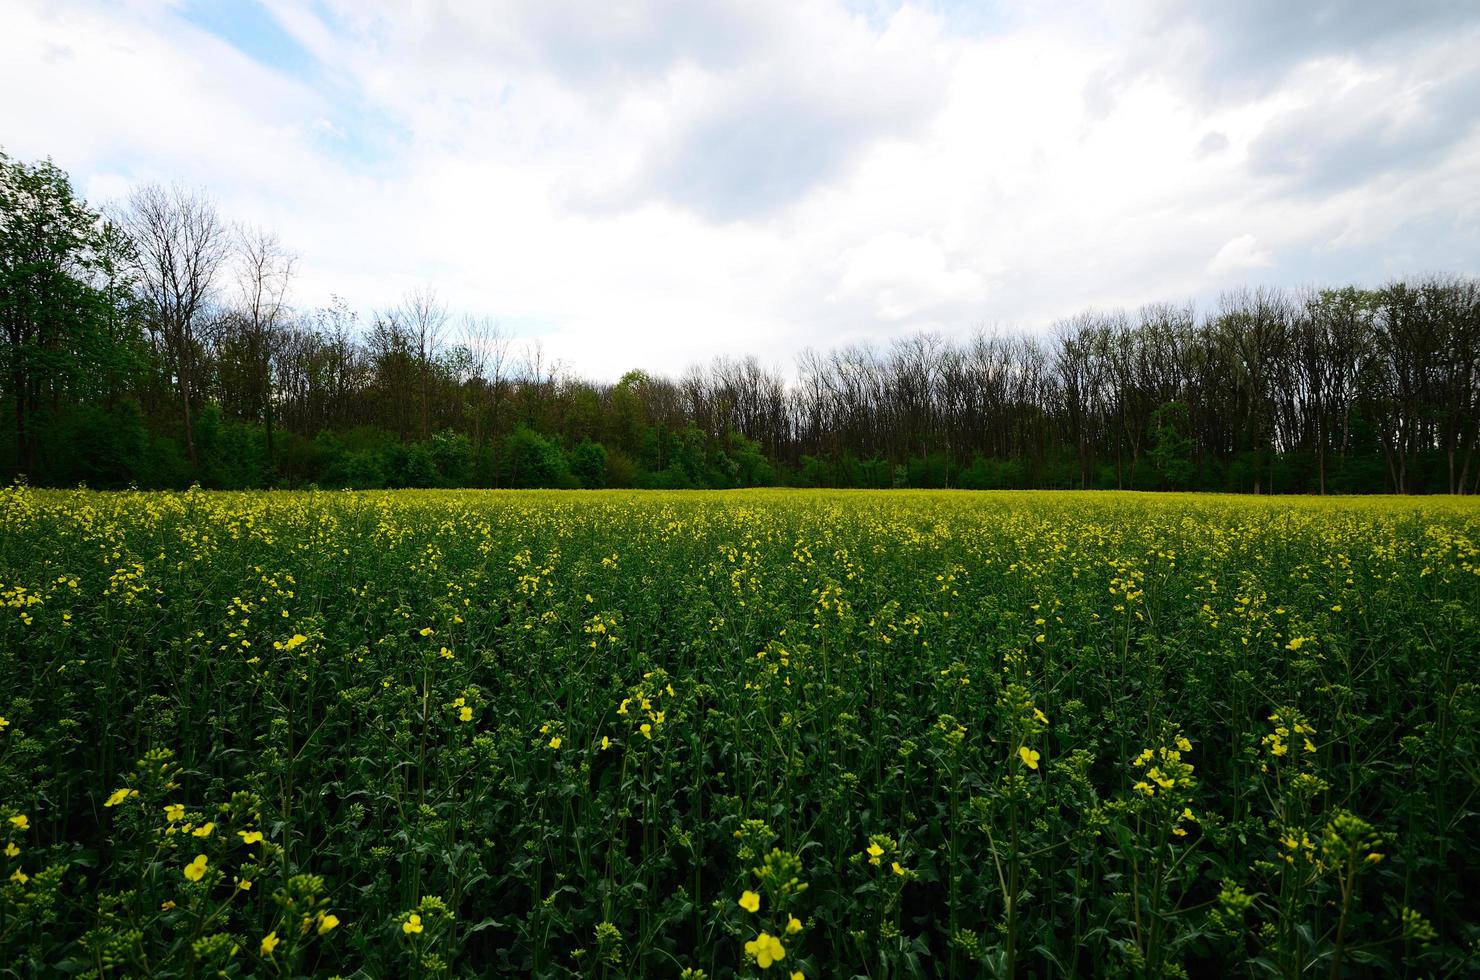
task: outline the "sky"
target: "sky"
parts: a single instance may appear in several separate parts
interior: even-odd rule
[[[787,371],[801,348],[875,343],[923,330],[958,339],[981,329],[1036,332],[1081,311],[1189,301],[1207,309],[1236,286],[1376,285],[1405,275],[1480,273],[1480,4],[1470,0],[1319,0],[1003,2],[844,0],[475,0],[0,0],[0,149],[19,159],[53,158],[94,205],[120,200],[141,181],[205,187],[228,219],[273,229],[298,257],[292,300],[306,310],[339,295],[365,315],[429,286],[456,312],[485,316],[581,375],[611,381],[632,367],[673,374],[718,355],[752,354]]]

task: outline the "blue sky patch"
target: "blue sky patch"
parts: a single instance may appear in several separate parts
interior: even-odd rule
[[[269,10],[254,0],[191,0],[180,12],[182,19],[215,35],[257,62],[277,70],[298,76],[310,74],[315,66],[314,57],[279,25]]]

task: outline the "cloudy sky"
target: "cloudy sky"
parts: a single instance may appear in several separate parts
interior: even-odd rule
[[[631,365],[672,372],[717,354],[753,353],[784,367],[801,347],[887,339],[920,329],[961,336],[983,326],[1037,331],[1078,310],[1184,299],[1210,305],[1230,285],[1368,283],[1423,272],[1480,273],[1480,5],[1470,0],[982,2],[839,0],[468,0],[0,0],[0,149],[24,159],[52,156],[95,204],[121,197],[134,182],[181,180],[208,188],[228,217],[274,228],[300,257],[295,301],[313,307],[337,292],[366,313],[428,283],[455,309],[489,315],[582,373],[612,380]]]

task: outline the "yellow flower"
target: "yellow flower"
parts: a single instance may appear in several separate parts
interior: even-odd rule
[[[255,831],[237,831],[244,844],[253,844],[264,840],[262,832]]]
[[[238,882],[238,890],[248,891],[252,888],[253,882],[249,879],[243,879]]]
[[[1026,746],[1019,747],[1019,755],[1022,763],[1031,769],[1036,770],[1039,768],[1040,753]]]
[[[319,922],[317,931],[320,936],[324,935],[336,928],[339,923],[338,917],[332,914],[322,915]]]
[[[197,882],[201,880],[206,873],[208,860],[206,855],[202,854],[198,854],[193,861],[186,865],[183,871],[185,877],[190,881]]]
[[[802,971],[793,971],[790,975],[790,980],[806,980]]]
[[[185,808],[183,804],[170,804],[165,806],[165,814],[168,820],[172,822],[176,822],[184,818]]]
[[[8,842],[4,852],[6,856],[12,858],[18,856],[21,852],[19,847],[13,842]]]
[[[160,909],[163,911],[170,911],[176,907],[176,903],[172,900],[166,900],[160,904]]]
[[[105,808],[110,808],[119,805],[132,796],[138,796],[138,790],[124,788],[114,791],[105,803]]]
[[[1049,721],[1046,715],[1042,711],[1042,710],[1035,707],[1034,710],[1034,716],[1041,724],[1048,725]]]
[[[432,627],[423,627],[420,631],[420,636],[426,637],[432,635],[434,631]]]
[[[753,940],[746,943],[744,948],[746,953],[755,956],[757,965],[764,969],[769,968],[773,963],[785,959],[785,950],[779,939],[763,931]]]
[[[795,934],[801,930],[803,926],[801,921],[794,916],[789,916],[785,931],[789,934]]]
[[[551,749],[557,750],[561,747],[562,739],[558,734],[550,739],[548,744]]]
[[[450,650],[444,646],[439,649],[440,656],[445,659],[454,659],[454,655],[451,650]]]
[[[651,730],[651,725],[647,723],[643,723],[640,727],[640,731],[643,736],[650,740],[652,739]]]
[[[260,946],[260,952],[262,956],[270,956],[281,941],[275,930],[263,937]]]
[[[610,740],[608,736],[603,736],[601,743],[601,749],[604,750],[608,749],[610,746]]]
[[[28,875],[20,869],[16,869],[9,878],[18,884],[24,885],[30,880]]]
[[[0,730],[4,729],[10,725],[10,723],[4,716],[0,716]]]
[[[28,815],[22,814],[10,818],[11,825],[17,829],[24,831],[29,828]]]
[[[874,865],[878,865],[882,856],[884,853],[883,849],[879,844],[871,842],[867,849],[870,863]]]
[[[895,860],[892,864],[893,873],[898,876],[904,876],[906,870]]]
[[[459,720],[462,722],[469,722],[473,720],[473,711],[471,707],[467,706],[460,707],[459,716]]]
[[[747,911],[753,913],[757,912],[760,906],[760,896],[755,892],[748,890],[744,890],[738,904]]]
[[[214,828],[214,823],[209,821],[192,831],[192,835],[198,837],[202,838],[210,836]]]
[[[403,933],[409,935],[423,933],[423,928],[421,916],[413,911],[402,925]]]

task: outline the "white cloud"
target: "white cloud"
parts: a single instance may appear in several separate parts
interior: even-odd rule
[[[1336,41],[1317,31],[1271,50],[1261,69],[1262,27],[1245,17],[1223,51],[1216,19],[1175,20],[1166,7],[1087,1],[1059,13],[1026,6],[983,28],[913,2],[866,17],[832,0],[658,0],[571,8],[528,0],[495,4],[328,0],[319,6],[264,0],[278,26],[306,51],[300,73],[264,66],[188,21],[189,1],[12,0],[0,38],[0,86],[32,94],[0,109],[6,152],[23,157],[53,156],[93,198],[120,196],[134,180],[179,178],[209,187],[229,216],[274,227],[301,256],[297,300],[314,305],[339,292],[364,310],[394,303],[407,287],[432,282],[455,308],[493,315],[543,339],[548,352],[584,372],[612,380],[631,365],[671,372],[723,352],[788,363],[797,349],[928,329],[960,335],[989,322],[1036,328],[1080,309],[1210,297],[1241,278],[1301,284],[1318,274],[1359,280],[1391,274],[1395,255],[1419,268],[1477,272],[1480,254],[1473,189],[1480,176],[1480,76],[1459,56],[1476,37],[1476,20],[1444,16],[1388,45],[1374,28]]]
[[[826,297],[828,303],[856,304],[875,319],[887,324],[914,322],[918,326],[951,326],[950,322],[930,323],[933,311],[944,309],[950,311],[982,303],[988,296],[982,275],[969,269],[951,268],[946,255],[938,243],[925,236],[887,232],[843,253],[836,289]]]
[[[1253,234],[1244,234],[1228,241],[1220,248],[1208,265],[1209,273],[1216,276],[1231,272],[1268,267],[1274,264],[1269,251],[1262,249]]]

